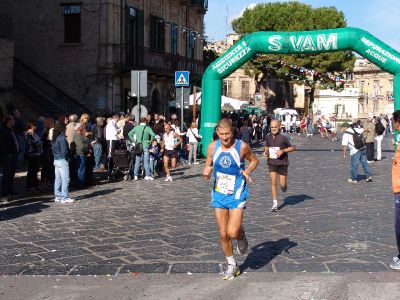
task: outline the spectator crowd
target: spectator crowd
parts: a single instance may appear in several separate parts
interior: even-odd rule
[[[75,114],[67,116],[62,116],[58,119],[39,117],[36,121],[30,120],[25,122],[18,109],[13,109],[9,114],[5,116],[0,128],[0,156],[3,173],[1,191],[1,196],[3,200],[18,193],[14,188],[14,178],[17,170],[26,169],[26,186],[29,191],[34,193],[54,189],[55,201],[59,201],[64,203],[73,202],[68,193],[69,187],[82,188],[93,184],[94,173],[106,173],[108,180],[114,180],[122,173],[124,180],[153,180],[166,174],[166,181],[173,181],[170,170],[180,164],[198,164],[197,159],[198,143],[202,138],[199,133],[196,122],[192,122],[189,127],[182,131],[179,124],[176,114],[172,114],[169,120],[158,114],[150,114],[136,121],[133,115],[123,113],[104,116],[91,116],[85,113],[79,116]]]
[[[104,173],[110,181],[122,176],[124,180],[152,180],[165,176],[165,181],[174,181],[170,171],[179,165],[198,164],[197,155],[199,149],[198,145],[202,138],[198,129],[198,119],[182,127],[174,112],[168,120],[162,115],[150,114],[136,121],[133,115],[123,113],[100,116],[91,116],[85,113],[78,115],[61,116],[57,119],[40,117],[36,120],[25,121],[18,109],[13,109],[4,119],[0,128],[0,156],[3,172],[1,195],[3,199],[16,194],[13,183],[16,171],[27,168],[26,186],[29,191],[34,193],[54,189],[55,200],[73,201],[68,195],[68,187],[82,188],[93,184],[94,173]],[[303,134],[309,137],[317,134],[337,142],[336,132],[337,126],[335,117],[318,116],[290,116],[282,116],[282,131]],[[251,145],[259,143],[270,131],[270,124],[273,117],[269,115],[242,114],[235,112],[221,115],[232,120],[235,137]],[[393,125],[387,117],[380,116],[368,119],[363,125],[366,147],[366,156],[369,163],[382,159],[381,143],[384,134],[392,130]]]

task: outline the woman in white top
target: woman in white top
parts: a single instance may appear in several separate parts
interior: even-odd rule
[[[189,141],[189,147],[190,145],[189,152],[189,156],[188,160],[190,165],[193,157],[193,164],[197,165],[198,164],[197,159],[197,153],[198,143],[201,139],[202,137],[203,136],[199,135],[198,130],[196,126],[196,122],[192,122],[190,127],[187,131],[186,136],[188,137]]]
[[[171,125],[167,123],[164,126],[165,133],[163,135],[162,147],[163,155],[164,167],[167,174],[165,181],[173,181],[170,170],[169,166],[169,162],[171,159],[171,167],[174,168],[176,167],[176,161],[178,157],[180,145],[182,144],[182,138],[176,133],[171,130]]]
[[[330,128],[328,130],[331,134],[331,140],[334,141],[338,141],[336,134],[336,125],[337,127],[336,119],[333,117],[331,117],[329,124],[330,124]]]

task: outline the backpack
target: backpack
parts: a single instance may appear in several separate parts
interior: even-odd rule
[[[381,122],[379,120],[375,126],[375,131],[377,135],[382,135],[384,133],[385,129],[385,128]]]
[[[353,139],[354,147],[358,150],[364,147],[365,145],[363,135],[355,131],[354,127],[351,127],[354,133],[350,133],[353,137]]]

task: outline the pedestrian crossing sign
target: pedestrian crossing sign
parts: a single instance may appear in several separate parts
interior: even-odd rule
[[[189,86],[189,71],[175,71],[175,85],[176,87]]]

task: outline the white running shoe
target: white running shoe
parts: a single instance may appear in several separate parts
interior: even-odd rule
[[[57,202],[61,202],[62,200],[63,199],[59,197],[55,197],[55,200],[53,201]]]
[[[147,176],[143,179],[147,180],[151,180],[149,181],[154,180],[154,178],[150,176]]]
[[[240,255],[244,256],[247,252],[248,247],[248,243],[244,230],[242,229],[243,230],[243,234],[242,239],[236,241],[238,242],[237,246],[237,250]]]
[[[196,165],[199,165],[199,162],[195,162],[192,164]]]
[[[69,198],[65,198],[61,200],[61,203],[74,203],[75,202],[74,199],[67,197]]]
[[[273,212],[277,212],[278,210],[278,203],[276,202],[274,202],[272,207],[270,211]]]
[[[230,280],[239,275],[240,275],[240,270],[237,264],[234,265],[228,264],[227,270],[224,272],[223,279],[226,280]]]
[[[138,176],[134,176],[134,181],[138,181]]]
[[[165,180],[165,182],[172,182],[173,180],[171,176],[168,176]]]
[[[393,257],[393,261],[389,266],[391,269],[396,270],[400,270],[400,259],[397,257]]]

